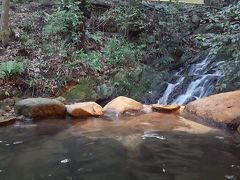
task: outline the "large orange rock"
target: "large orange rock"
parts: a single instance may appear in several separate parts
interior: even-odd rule
[[[70,105],[66,105],[67,112],[72,116],[77,117],[95,116],[99,116],[103,115],[103,110],[101,106],[94,102],[83,102],[81,103],[77,103]]]
[[[143,108],[143,104],[132,99],[127,97],[121,96],[118,97],[114,99],[106,105],[103,109],[104,112],[107,113],[113,113],[111,112],[118,113],[123,113],[129,111],[141,111]]]
[[[57,100],[53,99],[45,98],[29,98],[27,99],[21,100],[15,104],[15,110],[17,114],[22,115],[27,117],[38,118],[42,118],[55,117],[64,116],[65,114],[65,105],[61,102]]]
[[[234,91],[210,96],[205,98],[194,101],[188,104],[185,108],[184,112],[187,112],[195,115],[203,119],[216,123],[220,125],[226,125],[236,129],[240,123],[240,90],[236,91]]]
[[[169,112],[173,111],[178,110],[182,107],[181,106],[177,104],[169,105],[154,104],[152,106],[153,110],[163,112]]]

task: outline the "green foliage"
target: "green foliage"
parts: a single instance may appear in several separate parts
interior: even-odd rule
[[[66,39],[67,37],[70,41],[75,42],[79,40],[80,38],[81,33],[79,33],[79,28],[82,23],[83,19],[83,14],[79,7],[80,1],[66,0],[62,0],[58,8],[51,14],[46,14],[46,20],[47,24],[44,28],[43,31],[43,35],[48,38],[53,38],[53,40],[55,36],[56,41],[59,37],[62,39]]]
[[[29,77],[28,81],[27,81],[29,86],[31,87],[29,88],[32,88],[40,85],[41,79],[42,78],[40,78],[36,75],[32,76],[34,77]]]
[[[9,60],[11,61],[4,62],[0,64],[0,79],[2,79],[15,75],[20,74],[24,72],[26,68],[26,61],[24,60],[19,61],[15,60]]]
[[[87,34],[88,38],[92,39],[96,42],[99,43],[101,43],[102,39],[102,37],[103,33],[99,32],[93,33],[95,34],[88,32],[90,31],[86,31],[86,36]]]
[[[42,51],[47,54],[51,54],[56,53],[57,50],[52,44],[48,43],[44,43],[42,46]]]
[[[130,43],[122,39],[112,38],[107,42],[107,43],[104,49],[104,53],[107,59],[107,62],[113,65],[121,65],[127,62],[132,61],[137,61],[140,57],[142,53],[140,48],[136,47],[133,43]]]
[[[127,6],[123,6],[121,7],[113,8],[102,17],[102,19],[106,21],[107,19],[108,21],[110,20],[115,22],[119,28],[121,30],[126,32],[130,30],[137,31],[141,31],[145,29],[147,20],[146,21],[146,16],[137,6],[133,6],[125,7]]]
[[[221,29],[216,32],[217,33],[199,34],[196,38],[201,42],[204,47],[210,47],[211,49],[211,53],[213,54],[217,54],[220,49],[224,46],[230,43],[236,43],[240,41],[240,25],[238,22],[240,19],[240,2],[237,3],[237,4],[226,7],[222,10],[216,13],[209,13],[211,12],[206,13],[206,17],[204,21],[217,25],[220,25]]]
[[[229,84],[233,84],[233,82],[240,82],[240,72],[239,74],[240,66],[240,26],[239,22],[240,18],[240,2],[236,3],[236,4],[226,7],[219,11],[215,13],[206,13],[206,17],[204,22],[210,23],[219,27],[217,32],[215,32],[204,34],[198,34],[197,38],[204,48],[210,48],[210,53],[215,55],[220,60],[225,62],[218,67],[222,74],[224,75],[220,81],[217,88],[221,91]]]
[[[95,70],[101,70],[102,66],[101,61],[101,54],[98,52],[90,52],[86,53],[82,50],[78,51],[75,51],[72,55],[72,60],[70,64],[69,65],[70,67],[74,67],[81,62],[82,63],[86,63],[91,68]]]
[[[20,40],[23,46],[26,47],[35,48],[37,46],[35,41],[33,40],[35,39],[33,39],[29,36],[25,34],[23,34],[22,36],[21,34]]]

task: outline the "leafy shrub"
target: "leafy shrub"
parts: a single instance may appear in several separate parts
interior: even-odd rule
[[[35,48],[37,46],[35,41],[33,40],[35,39],[33,39],[29,36],[25,34],[23,34],[20,38],[21,44],[25,47]]]
[[[103,33],[99,32],[93,33],[88,32],[90,31],[86,31],[86,36],[89,38],[94,40],[95,42],[100,43],[101,43],[102,39],[102,37]]]
[[[128,43],[128,42],[122,39],[112,38],[107,43],[104,49],[104,53],[107,59],[107,62],[113,65],[121,65],[129,61],[134,61],[138,60],[138,59],[142,53],[141,54],[141,50],[132,43]]]
[[[49,43],[44,43],[42,46],[42,51],[47,54],[51,54],[56,53],[57,49],[52,45]]]
[[[209,13],[211,12],[206,13],[206,18],[202,21],[214,24],[219,24],[221,28],[221,31],[216,33],[198,34],[197,38],[202,44],[202,45],[206,47],[210,47],[213,54],[217,54],[217,53],[221,48],[227,44],[232,43],[236,43],[240,41],[240,33],[239,35],[240,30],[240,26],[238,22],[240,19],[240,2],[237,3],[237,4],[226,7],[216,13]]]
[[[121,7],[113,8],[102,17],[103,20],[110,20],[115,22],[119,28],[121,30],[126,32],[126,36],[129,30],[137,31],[141,31],[145,29],[146,27],[146,15],[143,13],[141,11],[137,6],[131,6],[127,7],[123,6]]]
[[[82,50],[78,51],[75,51],[72,55],[72,61],[69,65],[70,67],[74,67],[76,65],[80,62],[85,63],[91,68],[97,70],[101,70],[102,66],[101,61],[101,54],[97,52],[90,52],[86,53]]]
[[[80,1],[66,0],[62,0],[58,8],[51,14],[46,14],[46,19],[47,25],[44,27],[43,31],[43,35],[48,38],[56,36],[55,37],[57,40],[59,37],[63,39],[63,38],[68,37],[71,41],[75,42],[79,40],[80,36],[79,29],[79,27],[82,23],[83,18],[83,14],[79,7]]]
[[[3,79],[11,76],[14,75],[20,74],[24,72],[26,68],[26,64],[25,60],[20,61],[14,60],[9,60],[11,61],[4,62],[0,64],[0,79]]]

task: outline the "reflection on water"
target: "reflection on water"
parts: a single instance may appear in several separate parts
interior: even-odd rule
[[[240,142],[239,138],[227,133],[217,132],[205,134],[189,134],[185,132],[171,131],[171,127],[161,129],[157,130],[152,128],[152,121],[145,122],[139,121],[140,117],[137,122],[144,124],[140,126],[131,126],[132,121],[125,120],[119,121],[109,121],[93,119],[78,123],[72,121],[60,120],[47,120],[31,124],[22,124],[6,127],[0,129],[0,180],[38,180],[42,179],[51,180],[158,180],[171,179],[175,180],[236,179],[240,179]]]

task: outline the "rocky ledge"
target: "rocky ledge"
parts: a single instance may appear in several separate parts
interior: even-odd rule
[[[155,112],[159,113],[174,114],[178,116],[183,116],[189,119],[198,120],[198,122],[214,126],[231,128],[232,130],[236,130],[240,133],[240,90],[234,91],[210,96],[199,100],[194,101],[186,105],[186,107],[181,106],[177,105],[161,105],[159,104],[145,105],[128,97],[120,96],[116,98],[111,101],[106,105],[102,107],[98,104],[94,102],[83,102],[72,104],[66,105],[61,101],[56,99],[40,98],[31,98],[18,101],[15,105],[15,109],[16,115],[21,115],[32,118],[37,119],[41,119],[53,117],[63,117],[67,115],[72,117],[79,118],[102,116],[110,116],[115,117],[121,114],[134,112],[134,114],[138,113],[143,114]],[[5,125],[9,124],[9,122],[13,123],[20,118],[11,118],[8,120],[0,121],[0,125]]]
[[[222,127],[227,127],[233,129],[237,129],[240,124],[240,90],[236,91],[235,91],[218,94],[194,101],[190,103],[185,107],[184,112],[188,115],[193,115],[198,118],[197,119],[207,123],[208,124],[216,126],[216,125]]]

